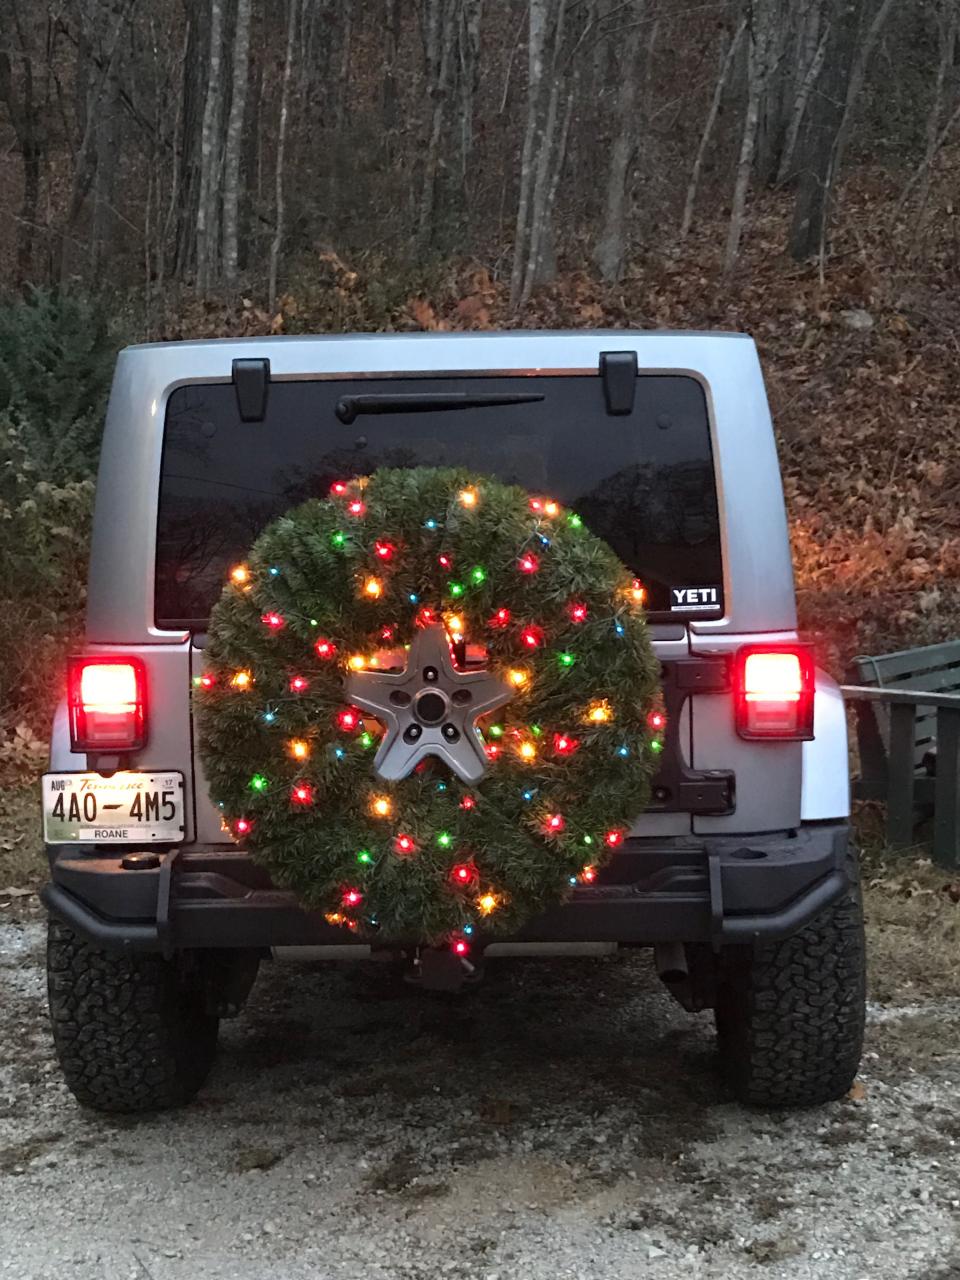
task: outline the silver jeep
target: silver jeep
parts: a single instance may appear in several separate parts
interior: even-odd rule
[[[710,334],[508,332],[476,335],[375,335],[188,342],[131,347],[119,356],[103,441],[90,569],[85,648],[70,663],[67,696],[57,713],[42,806],[52,879],[47,887],[50,1003],[57,1049],[66,1080],[81,1103],[103,1110],[137,1112],[185,1102],[201,1087],[213,1060],[219,1019],[241,1008],[263,958],[285,953],[366,956],[370,948],[280,890],[224,830],[195,749],[190,684],[203,673],[206,622],[229,571],[267,522],[345,475],[369,473],[379,466],[460,465],[550,494],[576,510],[643,581],[669,725],[651,805],[597,878],[488,954],[595,954],[621,946],[652,946],[659,975],[686,1008],[715,1010],[721,1063],[736,1097],[758,1105],[805,1106],[848,1091],[860,1060],[864,1011],[864,944],[855,855],[850,845],[846,721],[839,691],[798,638],[791,559],[775,443],[756,349],[746,336]],[[448,957],[425,952],[406,957],[423,984],[457,985]]]

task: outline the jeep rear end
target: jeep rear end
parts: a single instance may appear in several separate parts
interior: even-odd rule
[[[661,974],[689,1009],[715,1006],[739,1093],[754,1101],[814,1101],[846,1079],[860,1041],[848,1027],[842,1061],[809,1087],[764,1087],[742,1034],[757,956],[778,955],[856,899],[849,845],[846,728],[839,691],[799,640],[785,511],[772,429],[755,345],[738,335],[504,333],[303,338],[165,344],[130,348],[120,356],[107,419],[96,506],[85,650],[71,665],[70,688],[55,725],[48,788],[77,772],[137,779],[129,802],[98,785],[77,800],[73,822],[62,791],[46,800],[51,878],[44,901],[60,925],[92,948],[152,954],[171,964],[186,956],[246,957],[308,946],[316,956],[369,953],[368,947],[279,889],[228,833],[206,789],[191,716],[191,685],[204,676],[205,628],[221,584],[264,524],[344,475],[369,473],[380,466],[462,465],[558,498],[609,543],[644,586],[651,639],[661,663],[667,731],[650,807],[596,879],[487,954],[527,954],[581,946],[653,945]],[[418,395],[452,390],[467,397],[462,409],[353,417],[342,408],[353,397],[391,392]],[[222,979],[218,1009],[231,1003],[243,984]],[[93,811],[102,792],[116,809]],[[847,1000],[854,1023],[860,997]]]

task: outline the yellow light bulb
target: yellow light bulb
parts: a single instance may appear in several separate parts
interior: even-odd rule
[[[448,628],[451,633],[457,635],[461,635],[464,629],[462,618],[458,615],[447,615],[445,620]]]
[[[495,894],[489,892],[484,894],[477,899],[477,906],[482,914],[487,915],[493,912],[498,907],[498,900]]]
[[[468,488],[460,491],[459,498],[462,505],[469,508],[474,507],[477,503],[478,499],[478,495],[476,490],[472,488]]]
[[[389,817],[392,811],[392,806],[388,797],[380,796],[373,799],[371,805],[372,812],[379,817]]]
[[[508,679],[514,687],[519,688],[526,684],[529,678],[528,673],[519,669],[511,669],[508,673]]]
[[[558,513],[559,509],[557,502],[551,500],[544,503],[544,513],[549,516],[553,517]]]
[[[248,671],[237,671],[231,679],[231,685],[237,689],[244,690],[248,688],[252,682],[252,677]]]
[[[613,718],[611,708],[605,703],[596,703],[591,706],[588,711],[588,720],[593,723],[598,724],[609,722]]]
[[[526,761],[531,761],[535,759],[537,754],[537,750],[534,744],[530,742],[523,742],[519,749],[520,756]]]
[[[364,655],[352,655],[348,660],[348,668],[355,671],[361,671],[366,667],[367,663]]]
[[[298,760],[303,760],[307,758],[310,752],[309,746],[304,740],[291,740],[288,744],[288,748],[292,756]]]
[[[231,572],[231,578],[234,583],[238,585],[242,585],[248,582],[250,576],[248,568],[244,565],[237,565]]]
[[[382,593],[382,585],[379,579],[371,577],[366,580],[364,584],[364,593],[369,597],[375,599],[379,598]]]

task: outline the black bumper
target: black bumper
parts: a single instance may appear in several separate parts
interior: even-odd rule
[[[528,924],[514,940],[533,942],[615,942],[634,946],[670,941],[724,944],[780,939],[795,932],[844,893],[848,885],[848,824],[817,822],[790,833],[699,839],[688,837],[629,840],[592,885],[575,887],[569,900]],[[160,854],[159,867],[124,870],[120,856],[97,856],[62,847],[49,849],[52,881],[41,894],[47,909],[99,947],[170,951],[191,948],[264,948],[289,945],[341,945],[359,942],[342,928],[328,924],[321,913],[302,910],[292,894],[274,887],[266,872],[233,846],[174,850]]]

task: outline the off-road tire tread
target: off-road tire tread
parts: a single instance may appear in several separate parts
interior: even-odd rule
[[[849,893],[825,910],[798,933],[779,942],[738,949],[723,958],[716,1014],[722,1068],[737,1098],[748,1105],[775,1108],[816,1106],[845,1096],[855,1079],[862,1055],[865,1015],[866,973],[863,913],[856,859],[851,854]]]
[[[183,982],[177,962],[152,954],[100,950],[86,942],[54,917],[49,921],[47,960],[49,1008],[56,1051],[68,1087],[81,1104],[101,1112],[130,1113],[154,1111],[182,1105],[195,1095],[208,1075],[216,1050],[218,1020],[205,1011],[200,985]]]

